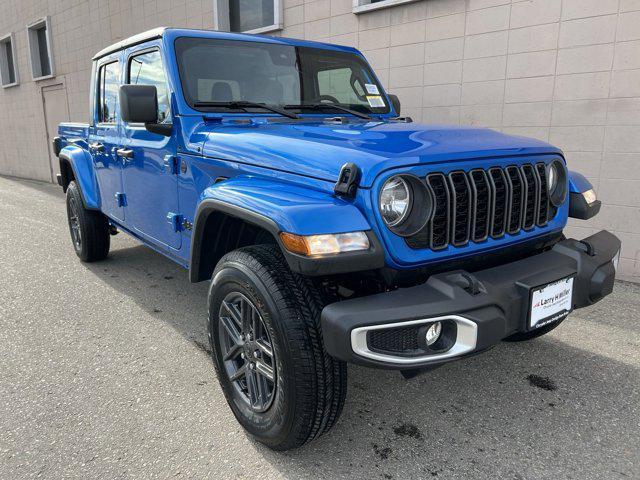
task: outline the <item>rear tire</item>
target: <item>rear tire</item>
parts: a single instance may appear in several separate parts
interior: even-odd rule
[[[323,304],[317,290],[308,278],[292,273],[278,247],[274,245],[262,245],[242,248],[227,254],[219,262],[213,274],[209,295],[209,332],[214,364],[224,393],[233,413],[241,425],[260,442],[275,450],[286,450],[296,448],[326,432],[335,424],[342,410],[346,394],[347,378],[346,364],[330,357],[324,349],[320,324],[320,314]],[[250,394],[261,381],[263,395]],[[272,366],[272,380],[262,372],[268,372]],[[252,319],[256,328],[247,327],[250,321],[244,319]],[[230,338],[239,339],[236,345]],[[272,356],[264,355],[271,350]]]
[[[79,189],[76,183],[73,181],[68,184],[66,199],[66,203],[69,228],[74,249],[78,257],[84,262],[93,262],[106,258],[109,252],[110,244],[109,224],[106,216],[98,211],[85,209]]]

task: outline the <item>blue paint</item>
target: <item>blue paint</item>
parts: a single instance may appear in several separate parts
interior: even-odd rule
[[[592,184],[587,179],[584,175],[574,171],[569,171],[569,182],[570,192],[575,193],[582,193],[589,190],[593,188]]]
[[[160,50],[167,76],[173,120],[173,133],[169,138],[154,134],[139,126],[124,125],[120,120],[113,125],[98,124],[96,101],[92,105],[91,124],[61,124],[59,131],[64,147],[61,153],[71,164],[87,207],[100,209],[120,228],[180,264],[189,267],[191,231],[174,227],[175,214],[193,222],[198,205],[205,199],[214,199],[238,206],[274,220],[281,230],[304,235],[372,229],[384,245],[387,266],[404,269],[489,251],[562,229],[567,221],[568,203],[562,205],[546,227],[462,247],[450,247],[443,251],[414,250],[384,226],[377,207],[377,195],[382,184],[391,175],[401,172],[422,176],[435,171],[447,173],[452,170],[518,164],[562,158],[562,151],[538,140],[503,134],[489,129],[396,122],[396,112],[375,116],[369,121],[352,118],[346,125],[324,122],[336,112],[300,115],[306,120],[273,122],[267,119],[278,116],[270,113],[204,113],[191,109],[183,97],[174,50],[175,39],[182,36],[204,37],[313,47],[362,54],[353,48],[298,40],[216,32],[168,29],[161,38],[130,47],[94,61],[91,92],[95,97],[97,64],[117,60],[121,65],[121,81],[125,83],[127,58],[151,47]],[[348,161],[357,164],[363,173],[356,199],[347,200],[333,196],[333,188],[341,166]],[[583,191],[591,187],[589,182],[576,172],[570,172],[570,191]],[[135,155],[128,162],[115,153],[120,148],[132,149]],[[126,206],[117,207],[115,193],[126,194]],[[89,144],[104,144],[104,152],[89,151]],[[238,118],[248,121],[239,125]]]

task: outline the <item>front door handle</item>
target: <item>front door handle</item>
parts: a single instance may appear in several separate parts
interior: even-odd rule
[[[103,144],[98,142],[94,142],[96,143],[91,143],[89,146],[90,150],[97,152],[104,152],[105,148]]]
[[[116,153],[118,156],[130,159],[134,157],[134,150],[130,149],[121,148],[116,150]]]

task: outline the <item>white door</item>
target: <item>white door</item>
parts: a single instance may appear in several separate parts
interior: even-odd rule
[[[66,88],[63,84],[58,84],[47,86],[42,88],[42,93],[47,139],[47,144],[49,155],[49,161],[51,173],[51,181],[56,182],[56,176],[59,172],[59,162],[53,151],[52,141],[57,134],[59,122],[60,123],[69,121],[69,112]]]

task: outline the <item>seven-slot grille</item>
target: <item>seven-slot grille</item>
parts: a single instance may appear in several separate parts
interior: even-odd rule
[[[449,245],[462,246],[470,242],[481,242],[490,237],[496,239],[508,234],[515,234],[523,230],[530,230],[536,226],[545,226],[554,213],[550,205],[547,187],[546,167],[544,163],[517,165],[467,171],[453,171],[448,174],[434,173],[427,175],[426,184],[433,194],[435,202],[432,220],[418,233],[406,238],[407,243],[411,248],[418,249],[429,248],[433,250],[441,250]]]

